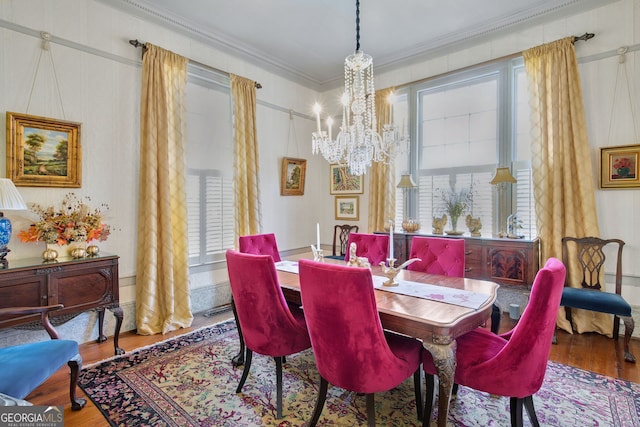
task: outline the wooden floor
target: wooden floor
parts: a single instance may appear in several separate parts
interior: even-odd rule
[[[622,338],[615,342],[611,339],[597,334],[569,334],[563,331],[558,331],[558,344],[552,346],[550,359],[557,362],[609,376],[640,383],[640,363],[632,364],[624,361]],[[65,405],[65,426],[85,426],[100,427],[109,425],[100,412],[88,398],[85,408],[80,411],[71,411],[68,393],[69,386],[68,369],[66,365],[25,399],[36,405]],[[131,331],[121,334],[119,342],[120,346],[128,351],[155,343],[232,317],[231,312],[227,311],[211,317],[196,315],[192,327],[164,335],[140,336]],[[110,338],[106,343],[85,343],[79,347],[85,366],[113,356],[113,343]],[[501,325],[501,331],[510,330],[514,323],[505,312]],[[634,339],[631,344],[631,351],[640,361],[640,340]],[[80,388],[78,388],[78,397],[86,397]]]

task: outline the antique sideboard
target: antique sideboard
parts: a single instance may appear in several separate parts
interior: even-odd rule
[[[78,259],[63,257],[51,262],[45,262],[40,258],[21,259],[9,261],[8,266],[0,270],[0,308],[12,307],[41,306],[60,304],[64,305],[63,309],[51,313],[50,317],[54,324],[68,320],[75,314],[90,310],[97,311],[99,331],[97,341],[102,342],[107,339],[103,332],[104,314],[106,309],[112,311],[116,319],[114,338],[114,346],[115,354],[123,354],[124,350],[118,346],[119,334],[123,319],[123,311],[119,304],[118,255],[99,254],[95,256]],[[29,324],[40,320],[38,314],[28,316],[0,316],[0,328]]]
[[[540,266],[539,253],[539,239],[530,240],[522,239],[438,235],[414,233],[402,233],[394,232],[394,254],[398,265],[407,260],[410,252],[412,237],[417,236],[426,236],[465,240],[465,277],[489,280],[505,285],[525,285],[530,287]]]

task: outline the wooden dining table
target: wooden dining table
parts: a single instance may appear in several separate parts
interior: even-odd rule
[[[407,270],[401,270],[396,279],[455,289],[459,289],[485,295],[486,299],[477,309],[414,296],[400,294],[383,289],[375,289],[375,295],[382,326],[386,329],[420,339],[425,349],[431,353],[439,377],[438,404],[438,427],[446,427],[449,405],[456,366],[456,338],[484,324],[490,316],[499,285],[490,281],[437,275]],[[299,279],[299,274],[278,269],[277,273],[285,298],[292,303],[301,303]],[[384,276],[381,266],[371,266],[372,276]],[[325,262],[343,264],[345,262],[325,259]]]

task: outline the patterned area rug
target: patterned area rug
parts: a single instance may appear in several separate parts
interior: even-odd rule
[[[314,407],[319,379],[311,350],[287,357],[283,375],[284,390],[283,419],[275,419],[275,364],[272,358],[254,354],[251,371],[241,394],[234,393],[242,372],[242,368],[233,368],[229,359],[238,351],[237,333],[234,321],[226,321],[134,352],[84,367],[79,384],[113,426],[303,426],[310,418]],[[533,398],[541,426],[640,426],[640,385],[549,362],[543,387]],[[449,420],[453,426],[509,426],[509,400],[460,387],[457,398],[452,401]],[[375,396],[377,424],[381,426],[418,426],[411,378],[397,388]],[[366,425],[365,397],[331,386],[319,425],[344,426]],[[525,413],[524,425],[531,425]]]

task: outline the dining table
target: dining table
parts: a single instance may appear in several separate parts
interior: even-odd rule
[[[498,284],[490,281],[431,274],[403,269],[398,272],[395,280],[400,286],[385,286],[386,278],[382,266],[370,266],[371,270],[377,306],[382,325],[385,329],[414,337],[422,341],[424,348],[431,353],[439,377],[438,400],[438,415],[437,426],[442,427],[446,426],[456,366],[456,338],[476,328],[484,325],[491,315],[492,307],[497,297]],[[302,304],[296,256],[276,263],[278,278],[286,300],[291,303]],[[325,263],[346,264],[342,260],[323,259]]]

